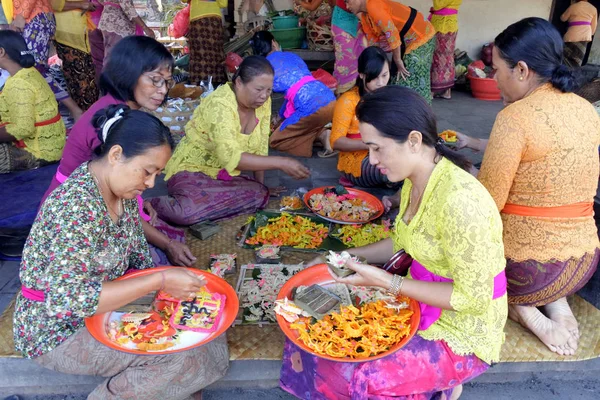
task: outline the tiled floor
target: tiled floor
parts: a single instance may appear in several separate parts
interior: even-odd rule
[[[453,93],[453,100],[434,100],[433,107],[438,119],[438,130],[454,129],[476,137],[488,137],[496,115],[502,107],[501,102],[486,102],[474,99],[470,94],[462,93]],[[309,188],[335,184],[340,176],[336,168],[337,158],[318,158],[315,151],[312,158],[301,159],[311,169],[311,176],[308,180],[297,181],[278,171],[267,171],[266,176],[266,182],[269,187],[286,186],[290,191],[299,188]],[[18,278],[19,263],[15,262],[0,261],[0,311],[3,311],[18,291],[20,284]],[[156,182],[155,187],[144,194],[146,198],[159,196],[166,194],[166,184],[162,179]],[[379,197],[393,193],[386,189],[368,190]],[[481,154],[465,152],[474,162],[481,162]],[[278,98],[274,98],[274,103],[282,102]],[[272,155],[285,155],[273,151]],[[278,107],[276,103],[274,108]]]

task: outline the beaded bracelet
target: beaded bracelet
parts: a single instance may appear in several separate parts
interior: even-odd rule
[[[400,295],[404,280],[404,277],[403,277],[399,275],[393,275],[392,279],[388,293],[394,296],[396,296]]]

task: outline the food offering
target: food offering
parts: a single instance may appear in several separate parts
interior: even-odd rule
[[[347,261],[361,262],[358,258],[352,255],[345,251],[340,253],[336,253],[330,250],[327,256],[327,264],[336,275],[341,278],[349,276],[356,272],[346,267]]]
[[[147,313],[126,313],[122,315],[120,321],[112,321],[110,325],[109,334],[110,339],[116,343],[122,346],[131,348],[132,347],[142,351],[156,351],[165,350],[174,346],[177,341],[177,330],[169,325],[169,318],[173,313],[173,309],[167,307],[159,312],[155,311]]]
[[[390,220],[382,220],[381,223],[369,223],[362,225],[357,224],[349,225],[340,225],[335,227],[329,236],[336,238],[349,248],[359,247],[364,246],[381,241],[391,236],[391,224]]]
[[[169,322],[172,327],[181,330],[187,330],[197,332],[214,332],[216,329],[222,316],[223,308],[226,300],[225,296],[217,293],[210,293],[204,289],[197,293],[195,298],[179,301],[175,310],[172,314]]]
[[[226,275],[234,274],[236,271],[236,254],[211,254],[210,257],[210,261],[211,263],[210,268],[210,272],[222,278]]]
[[[348,189],[342,186],[326,187],[311,190],[305,195],[304,199],[307,206],[312,211],[321,217],[329,221],[343,224],[366,223],[371,221],[381,216],[384,210],[382,203],[375,197],[365,192],[354,189]]]
[[[325,225],[314,221],[306,217],[283,212],[280,216],[269,218],[265,224],[257,228],[256,232],[245,241],[246,244],[254,246],[271,245],[289,247],[300,249],[315,249],[319,247],[327,237],[329,233],[329,228]],[[252,223],[254,216],[247,222]]]
[[[331,279],[325,263],[300,272],[290,279],[279,293],[275,309],[279,325],[289,339],[303,349],[317,356],[336,361],[351,362],[363,362],[384,357],[400,349],[415,335],[419,325],[420,311],[418,302],[403,296],[393,297],[377,289],[359,288],[355,291],[351,286],[349,292],[354,298],[354,304],[348,304],[329,288],[337,283]],[[311,284],[299,295],[292,296],[298,284],[304,285]]]
[[[451,130],[448,130],[444,131],[438,135],[445,143],[450,145],[454,145],[456,144],[458,140],[456,131]]]
[[[280,204],[281,210],[284,211],[288,210],[292,211],[296,210],[300,210],[304,208],[304,205],[301,198],[299,196],[295,195],[290,195],[292,196],[285,196],[281,199]]]

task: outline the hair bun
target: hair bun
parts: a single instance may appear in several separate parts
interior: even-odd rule
[[[570,68],[564,64],[559,64],[554,70],[551,77],[550,81],[554,87],[564,92],[573,92],[576,88],[577,84],[577,80],[574,71]]]

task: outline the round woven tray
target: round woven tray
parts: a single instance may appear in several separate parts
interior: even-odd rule
[[[317,51],[333,51],[334,47],[333,34],[330,25],[319,25],[313,21],[309,21],[307,24],[307,32],[308,46],[310,50]]]

